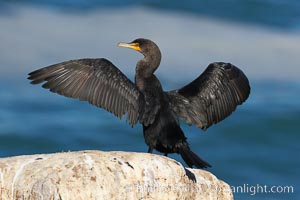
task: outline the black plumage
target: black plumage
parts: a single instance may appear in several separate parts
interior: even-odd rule
[[[195,166],[199,168],[205,168],[211,166],[190,150],[189,145],[179,124],[179,118],[183,119],[189,125],[193,124],[204,130],[213,124],[217,123],[225,118],[233,112],[237,106],[241,104],[248,98],[250,91],[249,81],[242,71],[230,63],[226,63],[218,62],[210,64],[204,72],[197,78],[187,85],[177,90],[165,92],[162,88],[160,82],[154,74],[160,63],[161,59],[161,54],[157,45],[152,41],[145,39],[137,39],[128,44],[119,42],[118,46],[130,48],[138,51],[144,55],[142,59],[138,61],[136,68],[135,84],[131,81],[116,67],[109,61],[103,58],[71,60],[43,68],[30,73],[28,79],[32,80],[31,84],[37,84],[45,82],[42,86],[53,92],[72,98],[77,98],[97,106],[103,108],[121,118],[127,113],[127,122],[133,126],[139,122],[143,125],[143,131],[146,144],[149,146],[148,152],[151,153],[155,149],[165,154],[174,153],[180,154],[189,167]]]

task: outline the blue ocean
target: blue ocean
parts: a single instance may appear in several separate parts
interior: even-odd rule
[[[297,0],[227,1],[216,0],[212,1],[140,1],[131,0],[97,1],[66,1],[38,1],[0,1],[0,157],[30,154],[48,153],[83,150],[122,151],[145,152],[148,148],[144,142],[141,125],[131,128],[124,119],[119,119],[106,111],[81,101],[60,96],[30,83],[26,74],[36,69],[66,60],[88,57],[104,57],[110,60],[117,66],[132,80],[134,79],[135,62],[142,57],[135,52],[116,47],[116,42],[129,42],[138,37],[153,39],[161,48],[163,59],[160,67],[156,73],[166,91],[180,88],[198,76],[210,62],[219,61],[231,62],[241,68],[248,77],[251,85],[251,93],[248,100],[230,116],[221,122],[209,128],[205,132],[193,126],[188,126],[182,120],[181,125],[193,150],[213,166],[209,170],[219,178],[230,184],[233,190],[239,186],[248,188],[248,191],[234,191],[234,199],[300,199],[299,144],[300,132],[300,4]],[[251,190],[260,186],[267,187],[267,191]],[[184,163],[178,155],[169,156]]]

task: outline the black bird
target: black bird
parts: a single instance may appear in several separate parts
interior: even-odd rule
[[[127,122],[133,126],[139,122],[143,125],[143,131],[146,144],[149,146],[148,152],[151,153],[154,149],[165,154],[174,153],[180,154],[185,162],[190,167],[204,168],[212,166],[191,151],[186,138],[179,124],[179,119],[183,120],[189,125],[193,124],[198,127],[204,130],[227,117],[241,104],[248,98],[250,92],[250,88],[248,79],[240,69],[229,63],[217,62],[210,64],[207,68],[200,76],[190,83],[179,89],[167,92],[163,91],[160,82],[154,73],[159,66],[161,59],[161,53],[157,45],[150,40],[141,38],[135,40],[130,43],[119,43],[118,46],[134,49],[145,56],[137,62],[136,68],[135,83],[130,80],[115,66],[111,62],[104,58],[72,60],[52,65],[29,73],[29,78],[32,84],[37,84],[45,82],[42,87],[49,89],[53,92],[72,98],[77,98],[107,110],[120,118],[127,114]]]

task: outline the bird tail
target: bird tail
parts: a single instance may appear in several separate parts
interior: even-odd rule
[[[181,156],[188,166],[192,168],[194,166],[198,168],[206,168],[211,167],[211,165],[202,159],[193,152],[190,150],[188,146],[183,146],[179,151],[179,152]]]

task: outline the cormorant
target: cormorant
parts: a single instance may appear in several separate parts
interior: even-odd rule
[[[146,144],[149,146],[148,152],[151,153],[154,149],[165,154],[174,153],[179,153],[189,167],[205,168],[212,166],[196,155],[190,148],[186,138],[179,124],[179,119],[183,120],[189,125],[193,124],[198,127],[204,130],[227,117],[241,104],[248,98],[250,91],[249,81],[242,71],[235,66],[229,63],[217,62],[209,64],[205,71],[198,77],[190,83],[180,89],[164,92],[160,83],[154,72],[159,66],[161,59],[161,53],[157,45],[151,40],[141,38],[135,40],[130,43],[118,43],[118,46],[133,49],[143,54],[143,58],[137,62],[136,68],[135,83],[130,80],[113,64],[105,58],[83,59],[72,60],[52,65],[29,73],[29,78],[32,84],[37,84],[45,82],[42,87],[49,89],[53,92],[69,97],[87,101],[92,104],[105,109],[120,118],[127,114],[127,122],[133,126],[139,122],[143,125],[143,132]]]

